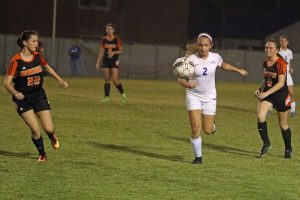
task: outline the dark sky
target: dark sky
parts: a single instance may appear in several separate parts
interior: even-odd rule
[[[189,27],[189,37],[192,38],[200,32],[207,32],[218,38],[230,38],[253,39],[265,39],[266,36],[280,29],[300,20],[300,0],[190,0]]]

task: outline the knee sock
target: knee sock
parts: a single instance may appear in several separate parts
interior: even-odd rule
[[[32,137],[33,138],[31,138],[39,153],[39,155],[41,155],[45,156],[46,154],[44,148],[43,139],[41,135],[40,138],[36,139]]]
[[[200,135],[199,137],[195,139],[191,138],[190,137],[191,144],[192,144],[195,155],[195,157],[202,157],[202,146],[201,148],[202,144],[202,140]]]
[[[110,83],[105,83],[104,86],[105,95],[107,98],[110,94]]]
[[[268,135],[267,127],[267,123],[265,122],[259,123],[258,121],[258,130],[260,134],[261,138],[262,139],[264,144],[266,144],[270,145],[270,141]]]
[[[51,133],[47,132],[46,133],[47,135],[50,140],[52,140],[54,135],[54,132],[49,132]]]
[[[292,150],[291,143],[291,131],[289,127],[288,129],[280,131],[282,132],[282,136],[284,141],[286,151],[287,150]]]
[[[123,87],[121,83],[120,82],[117,86],[116,84],[116,87],[120,93],[121,94],[125,93],[124,92],[124,91]]]

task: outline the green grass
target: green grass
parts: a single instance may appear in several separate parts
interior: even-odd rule
[[[103,79],[67,79],[71,88],[64,90],[51,78],[47,78],[45,86],[52,108],[52,113],[57,135],[62,147],[56,151],[52,149],[50,143],[44,133],[45,146],[49,162],[42,164],[37,162],[37,153],[30,139],[29,130],[15,112],[8,94],[1,87],[0,92],[0,199],[152,199],[165,199],[246,200],[295,200],[300,198],[300,160],[298,150],[300,143],[299,131],[300,127],[299,118],[290,119],[289,123],[293,134],[292,141],[294,149],[292,160],[284,160],[283,155],[283,143],[275,112],[268,119],[269,134],[273,147],[264,159],[257,158],[262,144],[257,129],[255,113],[257,101],[252,95],[258,84],[218,83],[217,132],[212,136],[203,135],[203,165],[190,165],[193,158],[192,148],[189,142],[190,130],[185,104],[185,91],[174,81],[122,80],[130,103],[123,105],[116,89],[111,87],[112,101],[108,103],[101,103],[103,91]],[[299,88],[296,93],[300,94]]]

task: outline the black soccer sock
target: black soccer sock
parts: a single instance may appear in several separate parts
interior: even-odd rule
[[[291,141],[291,132],[290,128],[289,128],[285,130],[281,130],[283,139],[284,141],[286,151],[287,150],[292,150]]]
[[[47,135],[50,140],[54,139],[53,138],[54,132],[46,132]]]
[[[117,86],[116,84],[116,87],[119,91],[121,95],[122,93],[123,95],[124,91],[123,87],[121,83],[120,82]]]
[[[39,153],[39,155],[41,155],[45,156],[46,154],[44,148],[43,140],[42,135],[40,138],[36,139],[32,138],[34,137],[31,138]]]
[[[258,121],[258,130],[260,134],[261,138],[262,139],[264,144],[270,145],[270,141],[268,135],[267,127],[267,123],[265,122],[259,123]]]
[[[110,96],[110,83],[105,83],[104,86],[105,96],[108,96],[106,97]]]

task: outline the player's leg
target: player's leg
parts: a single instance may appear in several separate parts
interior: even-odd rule
[[[291,100],[291,109],[290,111],[291,117],[295,117],[296,115],[296,104],[294,94],[294,86],[292,77],[290,73],[287,73],[287,82],[288,90]]]
[[[190,140],[194,151],[195,157],[195,158],[192,163],[195,164],[201,164],[202,162],[202,147],[201,128],[201,110],[190,110],[189,112],[188,110],[189,119],[191,127],[191,130],[192,132]]]
[[[202,129],[205,133],[209,135],[214,133],[216,130],[215,122],[216,106],[216,99],[212,99],[212,100],[208,102],[205,102],[201,105],[203,105],[202,114]]]
[[[58,149],[59,147],[59,142],[54,132],[54,127],[52,119],[51,112],[50,110],[43,110],[36,113],[41,123],[43,129],[49,138],[51,142],[51,144],[54,149]]]
[[[102,67],[101,69],[103,76],[103,77],[105,81],[104,87],[104,91],[105,95],[102,101],[105,102],[110,101],[110,96],[109,98],[110,94],[110,68]]]
[[[271,144],[268,135],[267,125],[266,121],[266,117],[268,112],[273,106],[273,104],[267,101],[261,101],[258,103],[257,114],[257,120],[258,130],[261,138],[263,142],[263,146],[261,150],[260,155],[262,156],[266,155],[268,151],[271,147]]]
[[[278,117],[279,125],[282,133],[283,141],[284,139],[285,149],[284,157],[287,158],[291,158],[292,147],[291,144],[291,131],[288,125],[287,118],[288,120],[288,111],[284,111],[286,112],[278,112]]]
[[[32,136],[31,137],[33,142],[37,149],[39,153],[39,156],[38,161],[46,161],[46,155],[43,142],[43,139],[41,135],[38,122],[32,109],[25,112],[20,115],[27,126],[30,128]]]
[[[119,68],[112,68],[112,75],[111,73],[112,77],[111,75],[112,81],[113,83],[120,93],[122,97],[122,102],[125,103],[127,102],[127,98],[125,94],[124,89],[122,85],[119,80]]]

